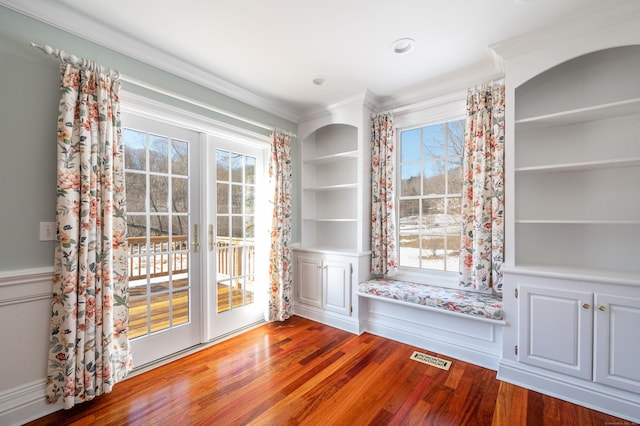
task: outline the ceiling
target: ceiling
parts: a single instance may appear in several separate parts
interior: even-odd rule
[[[67,8],[97,20],[118,34],[148,47],[142,60],[153,61],[150,51],[196,70],[200,76],[211,76],[220,91],[233,95],[234,88],[242,88],[239,99],[260,106],[259,99],[268,99],[285,117],[296,119],[320,107],[354,97],[369,91],[384,103],[445,86],[447,81],[501,75],[500,64],[489,45],[545,27],[596,4],[615,0],[329,0],[317,2],[301,0],[235,0],[231,1],[175,0],[10,0],[3,3],[22,4],[38,15],[37,3],[61,9]],[[394,54],[390,46],[394,40],[408,36],[416,41],[415,49],[405,54]],[[125,44],[113,46],[106,33],[103,40],[93,34],[87,38],[134,57]],[[311,81],[319,75],[328,78],[324,85],[316,85]],[[84,31],[78,26],[67,29],[79,35]]]

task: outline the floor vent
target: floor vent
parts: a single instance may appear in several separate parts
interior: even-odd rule
[[[410,359],[429,365],[445,370],[449,370],[452,363],[451,361],[443,359],[426,354],[416,351],[411,355]]]

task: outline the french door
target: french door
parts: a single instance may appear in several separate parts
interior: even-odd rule
[[[128,242],[129,248],[129,334],[135,366],[140,366],[198,344],[202,339],[202,329],[200,261],[197,244],[200,209],[198,160],[199,156],[199,133],[179,127],[133,115],[123,114],[127,203]]]
[[[271,209],[268,199],[266,167],[269,147],[264,143],[209,135],[132,112],[123,112],[121,116],[124,130],[129,259],[130,318],[129,333],[135,366],[141,366],[198,344],[223,337],[263,321],[266,308],[266,283],[268,276],[268,250]]]
[[[268,229],[271,208],[268,202],[265,167],[267,148],[251,145],[234,143],[212,136],[207,145],[207,159],[209,196],[208,255],[208,334],[211,339],[219,338],[241,328],[245,328],[263,320],[266,308],[266,291],[268,236]]]

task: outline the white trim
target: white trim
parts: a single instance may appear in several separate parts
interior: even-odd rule
[[[636,394],[619,390],[588,381],[573,378],[540,368],[535,367],[502,358],[499,364],[497,379],[582,406],[599,411],[634,422],[640,423],[640,400]]]
[[[175,56],[151,46],[94,19],[86,16],[61,2],[52,2],[48,0],[29,0],[29,2],[13,0],[0,0],[1,5],[74,35],[155,67],[251,106],[258,108],[290,121],[295,121],[299,118],[297,112],[287,105],[262,96],[227,81],[193,64],[176,60]]]
[[[334,313],[321,308],[317,308],[307,305],[296,303],[294,306],[294,314],[301,317],[348,332],[354,334],[360,334],[364,331],[362,328],[360,323],[353,317]]]
[[[400,136],[402,131],[414,128],[419,128],[446,122],[463,119],[466,109],[467,89],[453,92],[434,98],[397,108],[393,110],[396,144],[396,168],[398,187],[395,197],[396,205],[399,206],[400,195],[401,167],[400,154],[401,156]],[[407,267],[398,266],[397,279],[460,289],[458,282],[458,273],[454,271],[441,271],[422,268]],[[399,239],[399,213],[396,217],[396,230]]]
[[[42,300],[51,299],[52,293],[53,268],[34,268],[34,269],[0,272],[0,308],[7,306],[23,303],[27,303]]]
[[[92,70],[98,70],[102,73],[107,73],[112,79],[119,79],[137,86],[163,95],[210,111],[247,124],[270,131],[275,131],[274,127],[242,116],[187,96],[183,95],[126,75],[121,75],[118,71],[108,68],[92,60],[78,57],[48,45],[41,45],[31,42],[31,46],[41,51],[45,54],[52,56],[59,59],[63,63],[71,64],[75,66],[80,66],[87,67]]]
[[[0,424],[7,425],[20,425],[39,418],[59,410],[63,407],[60,405],[46,403],[46,379],[40,379],[17,387],[0,392]]]
[[[238,143],[262,146],[269,143],[269,136],[243,129],[181,108],[168,105],[162,102],[156,101],[134,93],[123,90],[121,96],[121,111],[150,119],[158,120],[195,131],[223,138]],[[126,127],[126,123],[123,123],[123,127]]]
[[[418,305],[412,304],[395,303],[380,297],[359,297],[360,327],[362,331],[367,332],[460,360],[494,370],[497,370],[502,348],[503,321],[482,321],[469,315],[450,315],[441,309],[421,309]]]
[[[536,50],[541,49],[589,34],[594,34],[624,25],[640,17],[640,3],[636,0],[619,0],[614,2],[600,2],[589,7],[583,8],[577,11],[570,16],[565,16],[559,21],[553,23],[545,28],[522,34],[493,44],[488,47],[504,59],[510,60],[516,57],[527,55]],[[585,47],[589,44],[582,43]]]
[[[0,271],[0,287],[14,285],[38,283],[46,279],[52,278],[54,270],[53,267],[44,267],[40,268],[36,268],[20,270],[6,271]]]
[[[467,89],[453,92],[448,94],[428,99],[412,104],[396,108],[392,110],[394,118],[394,125],[396,129],[396,135],[399,135],[400,131],[406,128],[420,126],[459,119],[465,116],[466,107]]]
[[[450,310],[439,307],[428,306],[402,300],[364,293],[359,292],[356,294],[360,297],[364,297],[388,303],[397,304],[403,306],[421,309],[436,312],[440,314],[452,315],[469,320],[479,321],[502,326],[506,325],[506,321],[496,319],[488,318]]]

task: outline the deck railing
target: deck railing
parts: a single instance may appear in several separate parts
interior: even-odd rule
[[[132,237],[128,238],[129,251],[129,281],[135,281],[147,278],[147,268],[149,268],[149,277],[153,278],[157,277],[168,276],[170,269],[174,274],[187,273],[189,265],[189,256],[188,237],[185,235],[173,235],[170,242],[169,236],[159,236],[149,237],[148,243],[146,237]]]
[[[217,268],[218,278],[222,277],[236,277],[248,274],[252,274],[255,270],[255,245],[245,245],[243,239],[234,238],[230,239],[220,240],[216,241],[217,260]]]
[[[188,235],[175,235],[170,238],[166,236],[158,236],[150,237],[148,241],[146,237],[132,237],[128,238],[129,252],[129,281],[146,280],[148,267],[149,278],[168,276],[170,271],[174,274],[188,273],[189,264],[189,252]],[[253,273],[255,269],[255,246],[251,244],[247,245],[245,240],[237,238],[233,238],[216,241],[216,255],[218,277],[225,277],[240,276]]]

